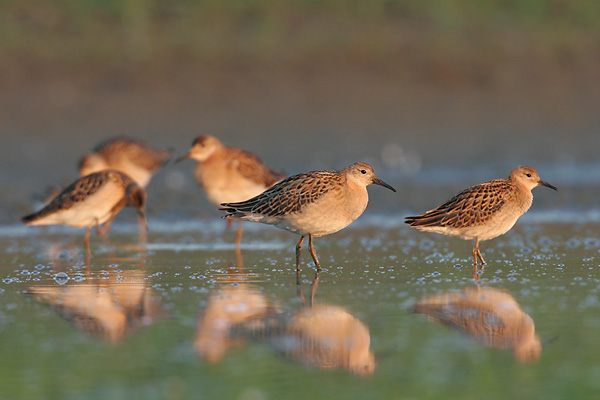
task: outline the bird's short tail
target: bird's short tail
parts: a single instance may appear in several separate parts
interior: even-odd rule
[[[427,213],[416,216],[406,217],[404,222],[408,224],[413,227],[424,226],[424,227],[431,226],[436,226],[440,224],[444,216],[442,213],[434,212],[427,212]]]
[[[33,222],[39,218],[40,216],[40,212],[37,212],[21,217],[21,221],[26,224],[29,224]]]
[[[244,214],[240,212],[234,207],[229,203],[224,203],[220,204],[221,207],[217,210],[221,211],[225,211],[227,214],[221,217],[223,219],[238,219],[244,215]]]

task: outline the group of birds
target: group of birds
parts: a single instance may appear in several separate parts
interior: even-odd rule
[[[192,159],[199,162],[194,176],[204,190],[209,200],[226,213],[222,218],[239,220],[236,242],[239,246],[242,233],[241,221],[246,220],[268,224],[301,235],[296,247],[296,268],[300,269],[300,250],[307,235],[308,247],[316,268],[320,271],[320,264],[313,243],[313,238],[332,234],[346,227],[363,213],[368,203],[367,185],[376,184],[397,192],[394,188],[376,176],[374,170],[369,164],[358,162],[338,171],[312,171],[285,178],[284,174],[267,166],[255,155],[242,149],[224,146],[220,140],[212,136],[201,136],[195,139],[190,150],[177,160]],[[99,235],[105,233],[116,214],[127,205],[137,209],[141,225],[145,228],[146,187],[154,173],[171,158],[170,150],[156,150],[139,141],[124,137],[117,137],[101,144],[81,160],[79,170],[82,177],[65,189],[39,211],[21,218],[26,225],[45,225],[60,224],[87,229],[84,242],[88,255],[90,229],[95,226]],[[512,170],[508,178],[489,181],[466,189],[438,207],[419,215],[406,218],[405,222],[419,230],[439,233],[476,241],[472,252],[474,267],[486,264],[479,248],[480,241],[489,240],[506,233],[532,205],[532,189],[541,185],[557,190],[554,186],[542,180],[534,168],[519,166]]]

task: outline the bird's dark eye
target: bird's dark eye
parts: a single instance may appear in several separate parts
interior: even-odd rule
[[[364,170],[359,171],[363,174],[366,174],[367,172],[367,171],[363,169]]]
[[[529,177],[533,176],[529,173],[526,173],[527,178],[528,177]]]

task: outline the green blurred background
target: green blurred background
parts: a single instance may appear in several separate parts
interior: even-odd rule
[[[419,178],[421,173],[437,169],[459,171],[454,177],[469,176],[455,188],[506,175],[517,164],[535,165],[549,182],[559,185],[576,171],[596,171],[600,118],[600,2],[593,0],[397,0],[347,1],[334,0],[162,1],[136,0],[4,0],[0,2],[0,134],[2,139],[0,179],[19,183],[0,200],[8,211],[0,220],[17,221],[14,217],[32,210],[20,200],[45,184],[69,184],[76,176],[77,159],[106,137],[124,134],[140,138],[157,147],[170,147],[182,155],[197,134],[214,134],[230,145],[242,146],[259,154],[267,163],[290,174],[317,168],[338,169],[358,160],[371,162],[381,176],[401,186],[405,177]],[[171,181],[171,192],[193,185],[190,165],[183,165],[156,178],[156,187]],[[598,173],[580,177],[581,181],[599,182]],[[464,175],[472,170],[483,171],[480,176]]]

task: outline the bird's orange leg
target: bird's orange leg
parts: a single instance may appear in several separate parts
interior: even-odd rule
[[[87,229],[84,238],[84,246],[86,253],[86,255],[89,257],[91,255],[90,246],[90,240],[91,224]]]
[[[296,246],[296,263],[297,271],[300,271],[300,252],[305,236],[303,235],[298,242]]]
[[[473,255],[474,265],[477,266],[478,262],[478,258],[481,262],[482,268],[484,267],[486,263],[479,249],[479,239],[476,239],[472,254]]]
[[[312,234],[309,233],[309,251],[315,263],[318,272],[319,271],[321,270],[320,266],[313,243],[313,239]]]
[[[240,219],[238,222],[238,226],[236,234],[236,240],[235,244],[238,249],[240,248],[242,235],[243,230],[242,229],[242,222]]]

